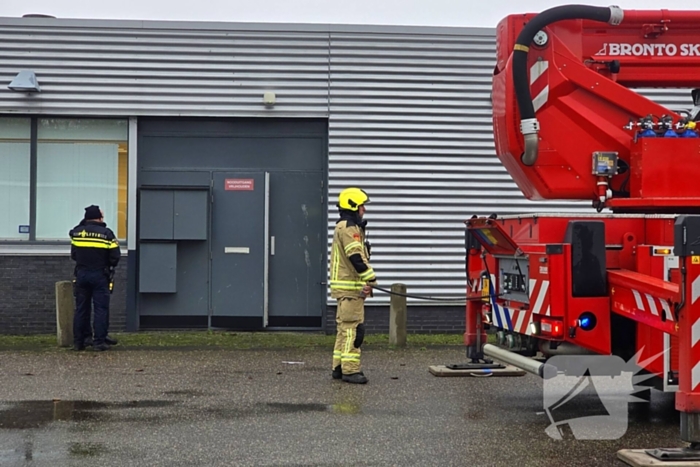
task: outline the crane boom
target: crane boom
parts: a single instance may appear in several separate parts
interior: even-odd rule
[[[700,165],[693,161],[700,153],[700,139],[694,127],[700,111],[700,90],[692,91],[685,109],[669,109],[636,92],[635,88],[669,87],[698,88],[700,61],[700,11],[639,11],[597,7],[565,6],[547,10],[554,13],[510,15],[497,26],[497,58],[493,82],[493,117],[497,154],[527,199],[565,199],[590,200],[600,210],[606,206],[616,212],[656,212],[694,213],[700,210]],[[571,19],[580,13],[597,19]]]

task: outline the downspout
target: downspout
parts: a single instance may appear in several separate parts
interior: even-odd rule
[[[520,33],[514,46],[512,76],[521,119],[520,124],[520,130],[524,137],[525,150],[520,160],[527,166],[535,165],[538,155],[538,139],[539,123],[536,118],[529,85],[527,64],[529,47],[537,33],[549,24],[562,20],[579,19],[584,19],[603,22],[616,26],[622,22],[624,14],[622,9],[616,6],[604,7],[599,7],[580,5],[565,5],[549,9],[539,14],[529,21]]]

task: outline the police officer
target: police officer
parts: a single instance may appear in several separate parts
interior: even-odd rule
[[[370,201],[367,193],[359,188],[352,187],[342,191],[339,196],[338,205],[340,217],[336,224],[332,246],[330,265],[330,280],[331,296],[337,300],[337,335],[334,349],[332,377],[349,383],[360,384],[367,383],[367,379],[361,370],[360,359],[360,350],[364,337],[364,301],[372,292],[372,286],[376,284],[376,276],[369,262],[369,253],[366,241],[365,230],[367,222],[363,220],[365,205]]]
[[[94,338],[92,343],[94,350],[101,351],[107,350],[117,342],[108,337],[110,289],[110,270],[117,266],[120,259],[119,244],[112,230],[104,224],[103,213],[98,206],[92,205],[85,209],[85,215],[83,221],[69,232],[71,240],[71,258],[76,262],[75,273],[75,288],[76,308],[73,325],[75,350],[84,350],[92,334],[90,327],[91,305],[94,305]]]

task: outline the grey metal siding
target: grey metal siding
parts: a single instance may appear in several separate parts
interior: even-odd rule
[[[591,212],[587,202],[528,202],[495,156],[491,125],[490,91],[495,52],[495,37],[493,29],[304,25],[254,25],[248,24],[62,20],[0,18],[0,83],[9,82],[21,68],[36,70],[43,93],[29,98],[0,86],[0,114],[37,113],[56,115],[259,117],[329,117],[329,243],[336,214],[334,205],[338,192],[345,186],[362,185],[373,197],[368,216],[374,264],[384,287],[401,280],[412,293],[462,298],[464,294],[464,220],[474,214],[546,212]],[[686,91],[642,90],[645,95],[676,108],[691,107]],[[277,92],[278,104],[267,109],[261,100],[265,90]],[[387,303],[387,297],[379,293],[373,303]]]
[[[581,209],[581,204],[560,202],[532,203],[525,199],[495,155],[491,121],[491,78],[495,62],[495,36],[487,30],[457,35],[385,34],[331,34],[330,102],[330,194],[333,200],[342,188],[359,182],[370,194],[372,202],[368,209],[368,228],[373,246],[372,261],[382,285],[387,287],[394,282],[405,282],[411,293],[462,299],[465,289],[464,246],[464,220],[476,214],[574,210]],[[378,292],[373,302],[387,302],[387,296]],[[331,228],[336,214],[331,212]]]
[[[0,111],[24,111],[59,114],[94,115],[195,115],[202,116],[265,115],[286,116],[326,115],[327,111],[328,34],[278,31],[237,31],[106,28],[84,27],[63,27],[59,20],[55,26],[21,27],[0,24],[0,82],[9,82],[20,69],[31,68],[37,73],[42,93],[28,101],[26,97],[3,88],[0,92]],[[263,96],[264,91],[274,91],[281,97],[274,110],[265,108]]]

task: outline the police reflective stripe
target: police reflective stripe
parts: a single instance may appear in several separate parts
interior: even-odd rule
[[[344,249],[346,253],[348,253],[353,249],[357,248],[362,249],[362,244],[359,242],[355,241],[348,244]]]
[[[90,248],[111,249],[119,247],[118,243],[113,241],[103,240],[95,238],[85,238],[75,239],[75,238],[71,240],[71,245],[82,248]]]
[[[77,246],[85,246],[89,247],[92,246],[96,248],[118,248],[119,244],[115,241],[103,240],[99,238],[84,238],[71,238],[71,244]]]
[[[118,247],[118,243],[115,241],[104,240],[100,239],[90,238],[73,238],[71,243],[75,242],[96,243],[110,245],[114,245],[114,247]]]

